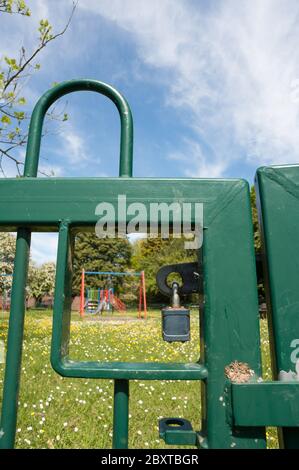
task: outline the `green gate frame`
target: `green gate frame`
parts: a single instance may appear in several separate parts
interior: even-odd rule
[[[38,231],[59,232],[51,354],[51,365],[62,376],[114,380],[113,448],[127,448],[129,423],[129,380],[200,380],[203,384],[201,401],[199,396],[193,399],[202,403],[202,423],[200,431],[175,431],[162,434],[167,443],[188,444],[206,448],[265,448],[265,425],[299,426],[298,384],[281,382],[258,383],[257,378],[261,376],[261,365],[258,300],[249,187],[246,181],[237,179],[132,178],[133,126],[131,111],[125,98],[112,87],[99,81],[83,79],[63,82],[45,93],[36,104],[31,119],[23,179],[8,178],[0,181],[0,230],[17,231],[16,249],[3,396],[0,435],[0,448],[13,448],[15,438],[25,309],[24,305],[31,232]],[[201,356],[197,363],[166,363],[80,362],[72,361],[68,354],[70,323],[72,266],[75,233],[80,230],[90,230],[97,222],[95,208],[99,202],[110,202],[116,209],[118,194],[125,194],[129,203],[142,201],[148,209],[151,201],[204,203],[203,273],[204,277],[204,310],[201,316]],[[94,91],[104,95],[113,101],[120,115],[121,130],[119,178],[37,178],[39,154],[44,116],[51,105],[63,95],[80,90]],[[244,384],[230,383],[223,370],[234,360],[248,363],[255,374],[251,382]],[[265,234],[266,243],[270,242],[271,227]],[[288,446],[299,446],[298,442],[284,442]],[[288,428],[293,437],[299,431]],[[263,206],[262,217],[268,209]],[[261,202],[266,206],[267,196]],[[128,219],[117,222],[129,223]]]

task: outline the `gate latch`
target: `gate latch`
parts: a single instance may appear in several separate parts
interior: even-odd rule
[[[172,288],[172,307],[167,307],[162,309],[162,336],[164,341],[171,342],[185,342],[190,340],[190,310],[180,306],[180,298],[178,292],[179,284],[173,281]]]
[[[201,276],[198,272],[198,263],[180,263],[182,264],[167,265],[159,269],[156,276],[158,288],[161,292],[171,298],[171,306],[162,309],[162,336],[164,341],[171,342],[183,342],[190,341],[190,310],[180,305],[180,294],[190,294],[194,292],[199,292],[200,288],[200,282]],[[181,287],[177,282],[173,282],[171,286],[168,285],[167,280],[168,276],[172,273],[180,274],[182,281]]]
[[[164,440],[166,444],[173,445],[186,445],[195,446],[197,443],[197,433],[193,429],[191,424],[188,420],[181,418],[164,418],[159,420],[159,437]]]

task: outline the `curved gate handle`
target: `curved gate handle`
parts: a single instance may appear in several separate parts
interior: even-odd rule
[[[87,79],[80,79],[62,82],[44,93],[38,101],[33,111],[30,123],[25,163],[24,172],[24,177],[33,177],[37,176],[40,148],[43,123],[45,115],[50,106],[58,99],[69,93],[77,91],[92,91],[97,92],[107,97],[113,101],[117,108],[120,116],[121,126],[119,175],[119,177],[132,177],[133,143],[133,121],[131,111],[128,103],[124,97],[115,89],[111,86],[100,81]]]

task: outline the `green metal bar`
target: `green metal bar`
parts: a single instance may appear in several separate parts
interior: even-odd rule
[[[69,350],[70,329],[71,315],[72,287],[72,258],[74,239],[71,235],[71,232],[67,221],[62,221],[59,228],[59,232],[57,256],[56,271],[54,304],[53,313],[53,323],[52,336],[51,353],[50,358],[53,369],[56,370],[58,365],[63,358],[68,356]]]
[[[55,326],[54,335],[55,341],[52,341],[51,363],[55,371],[64,377],[81,378],[112,379],[137,380],[205,380],[208,375],[207,369],[204,365],[197,363],[170,363],[148,362],[141,363],[115,362],[99,362],[101,361],[87,362],[70,360],[61,356],[61,351],[65,354],[67,350],[66,345],[67,342],[63,335],[59,334],[58,326],[63,324],[58,317],[58,309],[54,313],[54,322]],[[66,319],[66,309],[58,308],[63,312]]]
[[[113,426],[113,448],[118,449],[127,449],[128,447],[129,418],[129,380],[115,380],[114,385],[114,403]]]
[[[105,271],[85,271],[85,275],[104,275],[123,276],[140,276],[141,274],[141,272],[123,272]]]
[[[8,230],[25,226],[37,231],[57,231],[61,220],[68,220],[72,228],[78,227],[82,230],[91,227],[93,231],[96,223],[99,219],[99,215],[96,209],[99,203],[104,201],[113,205],[115,213],[115,221],[126,222],[122,218],[118,219],[119,195],[126,195],[127,208],[131,203],[142,202],[146,208],[144,222],[150,223],[151,205],[164,202],[170,204],[175,201],[182,203],[191,203],[191,223],[195,222],[195,203],[203,203],[205,210],[204,214],[206,227],[210,225],[218,210],[221,211],[225,201],[239,191],[240,185],[239,180],[220,180],[169,178],[116,178],[17,178],[13,179],[5,178],[0,179],[0,221],[1,229]],[[158,224],[169,221],[181,220],[180,214],[172,211],[158,214]],[[127,215],[126,223],[130,221],[134,215]]]
[[[129,105],[124,97],[116,90],[112,86],[96,80],[83,79],[72,80],[61,83],[44,93],[37,103],[33,111],[30,123],[24,173],[24,176],[36,176],[37,174],[43,123],[45,115],[50,106],[58,99],[69,93],[77,91],[92,91],[97,92],[111,99],[116,106],[119,112],[121,124],[120,157],[119,176],[124,177],[132,177],[133,141],[133,119]]]
[[[0,436],[0,448],[13,448],[14,444],[16,428],[21,364],[23,334],[25,309],[25,290],[26,286],[30,243],[31,236],[30,231],[22,228],[18,230],[16,245],[16,251],[14,267],[13,282],[8,336],[5,374],[3,391],[3,395]]]
[[[273,376],[275,380],[287,373],[296,375],[296,363],[298,359],[296,352],[298,341],[299,269],[299,225],[298,221],[299,199],[299,165],[288,165],[284,166],[264,167],[257,170],[256,178],[257,200],[263,244],[263,261],[265,273],[265,287],[267,302],[267,317],[269,325],[269,330]],[[278,429],[280,447],[290,449],[299,447],[299,427],[283,427]]]
[[[274,381],[268,382],[237,384],[231,384],[231,391],[232,418],[235,426],[274,426],[299,427],[299,383],[293,382],[286,382]],[[296,444],[298,449],[299,443]]]
[[[266,446],[264,428],[234,429],[227,420],[227,406],[225,406],[225,388],[226,384],[225,369],[233,360],[247,363],[255,371],[257,376],[261,376],[261,365],[257,287],[250,201],[248,183],[241,180],[235,190],[227,193],[227,197],[220,202],[209,224],[209,213],[205,219],[205,227],[203,245],[204,303],[204,310],[201,316],[201,358],[208,371],[208,377],[202,384],[202,437],[206,438],[205,444],[210,448],[262,448]]]

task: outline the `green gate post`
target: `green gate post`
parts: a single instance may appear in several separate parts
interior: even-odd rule
[[[30,243],[31,235],[29,230],[21,228],[17,232],[16,250],[14,266],[13,283],[11,299],[11,304],[7,345],[7,349],[5,373],[1,419],[0,442],[0,448],[13,448],[14,444],[16,428],[21,364],[23,336],[25,308],[25,294],[29,256]]]
[[[258,170],[256,176],[257,204],[261,229],[265,287],[267,303],[267,317],[269,325],[269,330],[273,376],[273,381],[260,381],[257,376],[245,383],[231,383],[228,387],[228,405],[231,421],[237,428],[250,429],[257,426],[274,426],[279,428],[279,448],[299,448],[299,405],[298,401],[299,393],[299,323],[298,310],[299,300],[299,260],[298,256],[299,248],[299,225],[298,221],[299,205],[299,165],[282,165],[284,166],[263,167]]]
[[[256,184],[260,222],[262,231],[267,302],[267,313],[269,328],[273,374],[275,380],[281,380],[283,372],[296,375],[296,364],[298,372],[299,356],[298,352],[299,340],[299,256],[299,225],[298,221],[299,207],[299,165],[285,165],[284,166],[262,167],[257,171]],[[280,446],[286,448],[299,448],[299,414],[296,415],[296,407],[294,403],[292,414],[297,417],[298,427],[287,426],[279,428]],[[292,395],[291,388],[287,396],[291,400]],[[298,384],[298,377],[292,385]]]
[[[129,418],[129,380],[114,380],[114,403],[113,426],[113,448],[118,449],[127,449],[128,447]]]
[[[265,448],[265,429],[256,427],[254,429],[232,426],[229,417],[229,411],[226,402],[226,386],[225,367],[235,360],[247,363],[257,376],[261,376],[261,363],[257,285],[250,200],[248,183],[243,180],[227,180],[226,190],[219,199],[214,211],[210,213],[206,209],[203,250],[204,298],[204,310],[201,316],[201,357],[208,371],[207,380],[202,384],[203,418],[202,434],[207,440],[209,448]]]

